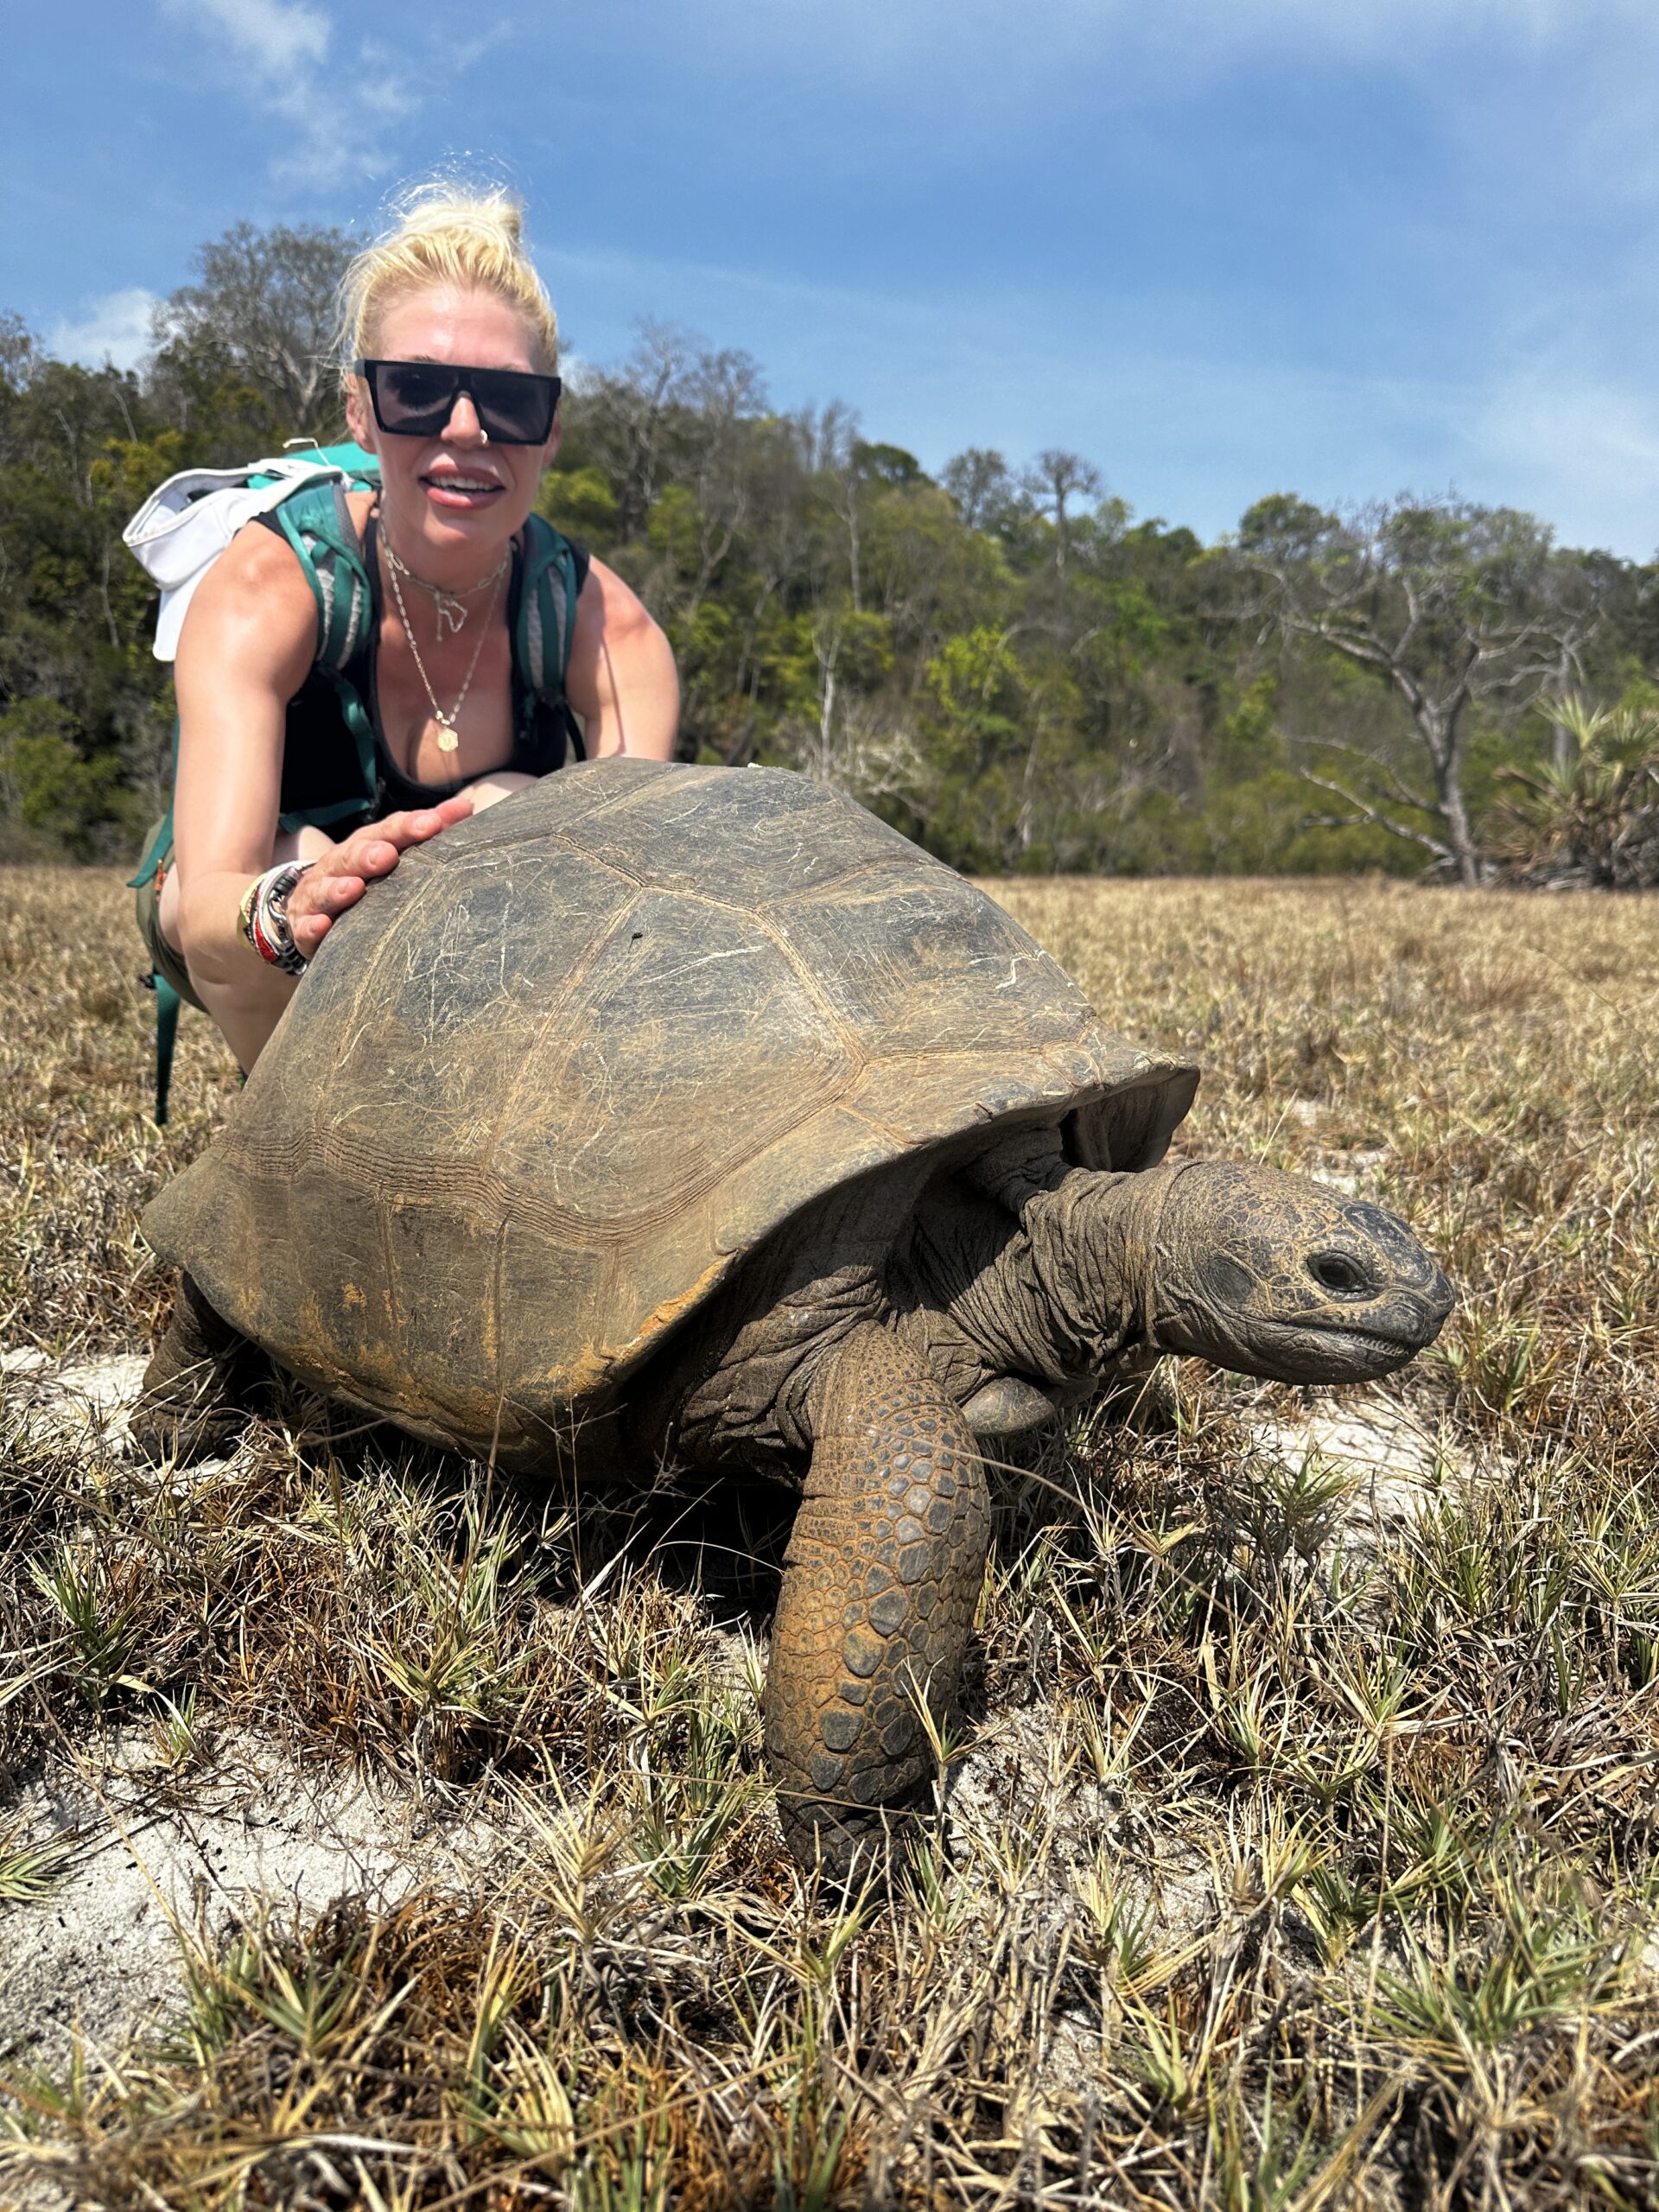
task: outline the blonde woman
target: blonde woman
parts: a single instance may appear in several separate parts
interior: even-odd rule
[[[505,194],[466,194],[435,184],[412,195],[397,227],[356,258],[342,288],[342,376],[351,435],[379,461],[380,489],[346,496],[339,521],[367,579],[367,606],[344,668],[323,665],[320,642],[329,611],[280,507],[244,527],[193,598],[175,664],[180,725],[172,855],[148,922],[159,971],[213,1018],[245,1070],[260,1054],[308,960],[334,921],[414,845],[584,753],[670,758],[679,713],[677,671],[664,636],[621,579],[531,517],[538,483],[560,444],[557,325],[547,294],[523,249],[520,210]],[[530,696],[514,645],[530,531],[541,562],[557,555],[562,697]]]

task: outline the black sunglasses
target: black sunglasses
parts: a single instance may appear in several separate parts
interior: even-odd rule
[[[448,427],[457,399],[464,391],[471,399],[480,426],[490,442],[528,445],[543,444],[550,434],[562,390],[561,379],[554,376],[426,361],[363,359],[354,365],[368,383],[376,422],[382,431],[397,435],[437,436]]]

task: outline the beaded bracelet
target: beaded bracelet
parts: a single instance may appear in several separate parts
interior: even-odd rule
[[[265,962],[284,974],[296,977],[304,974],[308,963],[295,944],[286,910],[293,888],[312,863],[288,862],[272,868],[251,883],[242,901],[238,917],[243,934],[251,947]]]

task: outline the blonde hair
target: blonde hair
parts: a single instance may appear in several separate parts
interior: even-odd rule
[[[518,312],[531,332],[532,354],[540,371],[550,374],[558,368],[557,320],[548,293],[523,247],[523,205],[504,188],[472,189],[436,178],[412,188],[399,200],[396,224],[354,257],[341,282],[339,296],[340,363],[343,385],[350,391],[356,360],[378,353],[378,327],[394,301],[431,286],[448,284],[494,293]]]

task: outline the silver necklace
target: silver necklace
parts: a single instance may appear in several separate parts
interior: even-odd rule
[[[509,544],[495,570],[481,582],[459,594],[432,584],[412,571],[397,554],[383,525],[380,535],[392,575],[410,583],[435,601],[440,640],[446,632],[456,635],[467,622],[470,610],[464,602],[488,587],[497,585],[512,561],[512,547]]]
[[[439,728],[437,741],[440,752],[449,755],[459,748],[458,719],[474,675],[490,626],[500,582],[512,548],[491,580],[492,597],[484,624],[476,642],[466,677],[453,707],[447,714],[440,704],[419,652],[404,600],[397,574],[401,565],[393,556],[388,571],[397,607],[407,640]]]

